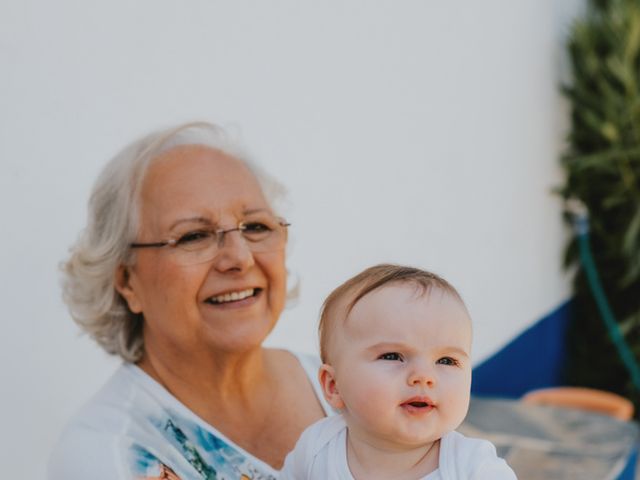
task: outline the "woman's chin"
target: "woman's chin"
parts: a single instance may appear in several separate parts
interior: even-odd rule
[[[218,323],[207,324],[205,339],[207,345],[212,351],[232,354],[241,353],[260,348],[262,344],[273,328],[274,322],[262,319],[260,320],[247,321],[224,325],[224,327]]]

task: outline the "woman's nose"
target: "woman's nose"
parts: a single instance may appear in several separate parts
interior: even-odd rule
[[[222,237],[218,240],[218,251],[214,260],[216,269],[222,272],[231,270],[242,271],[250,267],[255,263],[252,251],[246,241],[243,237],[239,229],[231,229],[224,232]]]

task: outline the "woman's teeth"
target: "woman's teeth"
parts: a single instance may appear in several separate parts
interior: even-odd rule
[[[241,300],[253,296],[255,292],[255,289],[252,288],[241,291],[235,292],[231,292],[212,297],[208,300],[210,303],[219,304],[224,303]]]

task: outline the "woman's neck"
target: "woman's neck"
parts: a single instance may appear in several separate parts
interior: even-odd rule
[[[204,352],[190,355],[188,359],[178,358],[165,352],[156,355],[153,351],[146,353],[138,363],[139,367],[167,389],[175,397],[195,412],[207,418],[207,410],[223,411],[241,409],[246,413],[255,403],[256,395],[273,386],[273,372],[270,366],[267,353],[263,348],[259,347],[252,350],[232,354]]]
[[[305,427],[324,416],[322,408],[304,371],[298,361],[291,353],[281,350],[264,349],[260,348],[235,356],[217,354],[211,358],[192,355],[186,363],[163,354],[160,358],[148,353],[137,365],[161,384],[190,410],[248,452],[277,469],[281,468],[286,455],[294,446],[297,439]]]
[[[397,445],[393,446],[362,438],[347,432],[347,457],[349,468],[353,476],[357,480],[365,479],[372,480],[393,478],[399,480],[414,480],[424,477],[438,468],[439,461],[440,439],[417,447],[404,447]]]

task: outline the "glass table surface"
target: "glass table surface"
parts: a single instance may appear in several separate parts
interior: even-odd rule
[[[506,459],[520,480],[567,480],[571,479],[590,480],[613,480],[618,478],[638,448],[640,430],[637,423],[620,421],[601,414],[559,407],[526,404],[516,400],[473,397],[467,418],[458,431],[468,436],[488,439],[494,443],[500,456]]]

